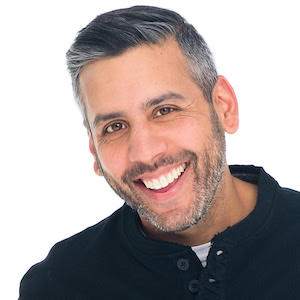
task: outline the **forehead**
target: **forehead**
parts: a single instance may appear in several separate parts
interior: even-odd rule
[[[112,110],[126,105],[127,107],[134,108],[137,104],[140,108],[141,103],[149,99],[168,92],[174,92],[180,94],[190,89],[191,87],[199,89],[189,74],[187,60],[182,51],[175,40],[172,39],[158,45],[142,45],[128,50],[124,53],[118,56],[101,59],[84,67],[80,75],[80,85],[81,95],[85,104],[88,116],[103,110]]]

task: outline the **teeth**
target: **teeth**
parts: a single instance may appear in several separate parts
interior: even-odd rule
[[[150,188],[150,182],[148,181],[144,181],[145,186],[148,188]]]
[[[156,189],[160,189],[161,187],[159,180],[155,179],[151,182],[153,182],[153,188]]]
[[[186,165],[185,163],[179,166],[179,167],[172,170],[165,175],[160,176],[158,179],[148,180],[150,181],[142,180],[145,185],[148,189],[153,189],[157,190],[163,188],[167,186],[180,176],[184,171],[186,167]]]
[[[149,180],[148,185],[149,187],[148,188],[154,189],[154,186],[151,180],[150,182]]]
[[[177,180],[178,176],[179,176],[177,171],[176,170],[175,168],[172,172],[172,174],[175,180],[176,178]]]
[[[168,183],[172,183],[175,179],[174,178],[171,174],[172,173],[168,173],[167,176]]]
[[[167,186],[169,184],[165,176],[163,174],[159,179],[160,183],[162,188]]]

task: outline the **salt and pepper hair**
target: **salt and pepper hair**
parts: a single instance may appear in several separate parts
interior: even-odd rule
[[[85,118],[85,106],[80,96],[79,77],[82,68],[88,64],[101,58],[117,56],[121,54],[126,50],[133,47],[144,44],[158,44],[170,38],[175,38],[187,59],[189,70],[191,76],[202,90],[204,96],[208,102],[212,101],[211,95],[217,77],[217,73],[212,55],[205,41],[199,34],[191,24],[187,23],[185,19],[175,12],[165,9],[148,6],[135,6],[129,8],[116,10],[105,13],[98,16],[79,32],[75,40],[66,54],[68,68],[71,75],[74,94],[76,100]]]

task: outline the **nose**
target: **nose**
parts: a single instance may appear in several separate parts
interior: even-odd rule
[[[142,162],[148,164],[153,164],[154,161],[160,157],[164,156],[167,152],[168,146],[167,137],[164,136],[162,132],[160,132],[155,128],[148,127],[146,125],[142,126],[138,126],[138,128],[133,128],[131,131],[129,141],[129,162]]]

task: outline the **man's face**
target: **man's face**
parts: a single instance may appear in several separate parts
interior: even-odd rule
[[[200,89],[189,75],[187,61],[175,41],[170,40],[160,45],[145,45],[130,49],[120,56],[100,60],[85,67],[80,76],[81,93],[86,106],[87,116],[90,125],[95,151],[94,155],[99,168],[112,188],[132,207],[136,209],[143,221],[160,230],[170,232],[181,231],[197,223],[209,210],[221,181],[225,166],[225,146],[224,135],[213,107],[205,100]]]

